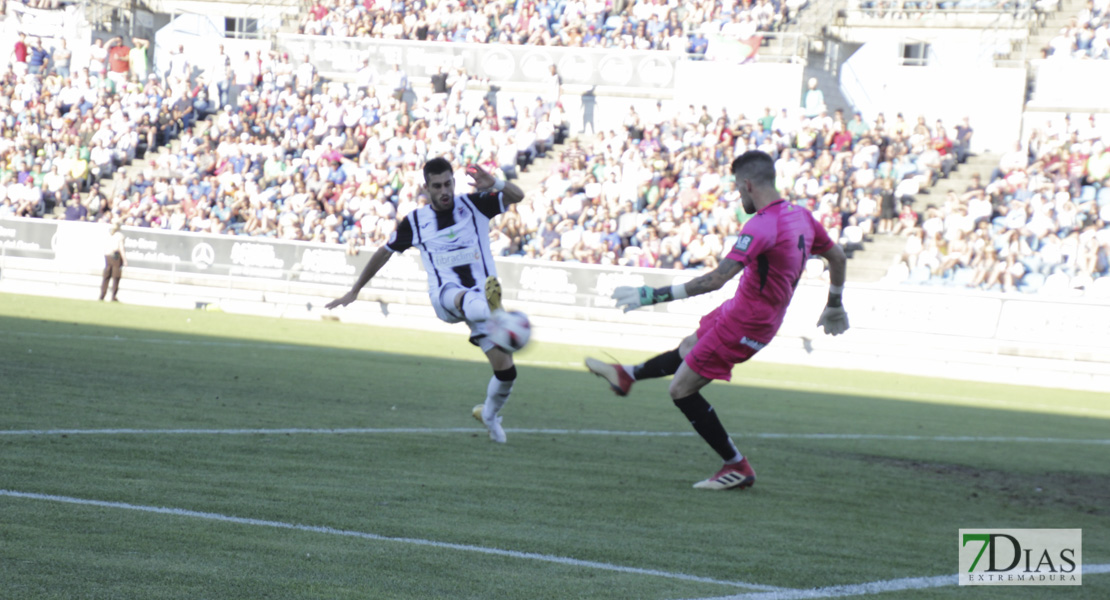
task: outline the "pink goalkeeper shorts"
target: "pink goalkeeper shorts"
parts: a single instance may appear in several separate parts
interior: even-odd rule
[[[755,340],[741,333],[739,339],[733,339],[735,336],[722,337],[716,323],[721,316],[722,308],[718,307],[702,318],[696,333],[698,340],[693,348],[686,356],[684,360],[693,371],[706,378],[719,380],[730,381],[733,366],[745,362],[766,346],[765,342]]]

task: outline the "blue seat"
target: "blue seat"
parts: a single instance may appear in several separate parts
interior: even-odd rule
[[[1110,203],[1110,186],[1100,188],[1098,191],[1097,196],[1097,202],[1100,207]]]
[[[919,284],[924,284],[928,282],[931,277],[931,272],[928,267],[918,266],[911,270],[909,277],[907,280],[908,283]]]
[[[1088,294],[1095,297],[1104,298],[1110,298],[1110,276],[1101,276],[1094,279],[1087,291]]]
[[[1044,284],[1046,277],[1042,273],[1036,272],[1030,272],[1025,275],[1018,286],[1019,291],[1027,293],[1037,293]]]
[[[961,268],[957,267],[954,272],[952,283],[956,286],[965,286],[969,284],[974,276],[976,270],[969,268]]]
[[[1079,199],[1081,203],[1091,201],[1096,199],[1097,190],[1094,186],[1086,185],[1081,188],[1081,193]]]

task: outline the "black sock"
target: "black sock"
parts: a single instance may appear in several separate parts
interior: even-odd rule
[[[663,377],[673,375],[676,373],[683,360],[680,355],[677,348],[656,356],[639,365],[633,367],[633,375],[634,379],[638,380]]]
[[[699,435],[721,456],[722,460],[727,461],[734,459],[738,452],[711,405],[698,392],[684,398],[674,400],[675,405],[682,411]]]

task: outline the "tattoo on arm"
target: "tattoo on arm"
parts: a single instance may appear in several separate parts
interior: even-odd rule
[[[742,270],[743,265],[735,260],[724,258],[717,267],[717,268],[710,272],[696,278],[685,284],[688,297],[707,293],[718,290],[729,280]]]

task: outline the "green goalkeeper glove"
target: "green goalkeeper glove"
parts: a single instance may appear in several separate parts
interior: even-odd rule
[[[634,287],[626,286],[620,286],[613,291],[612,298],[616,301],[617,307],[622,309],[626,313],[641,307],[669,301],[686,297],[683,286],[668,286],[660,288],[653,288],[649,286]],[[681,287],[681,291],[676,290],[675,287]]]

